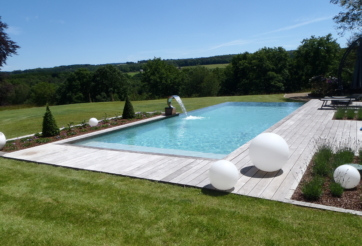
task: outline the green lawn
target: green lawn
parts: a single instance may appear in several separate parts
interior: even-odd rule
[[[55,106],[51,106],[50,109],[57,122],[59,127],[65,127],[69,122],[79,123],[84,120],[88,121],[92,117],[96,117],[97,119],[101,119],[105,117],[105,113],[109,117],[122,114],[124,102],[116,101],[118,102],[89,103],[75,104]],[[45,113],[45,107],[34,107],[31,108],[0,110],[0,132],[3,132],[8,139],[42,131],[42,120]],[[182,99],[187,110],[189,111],[224,102],[239,101],[282,102],[286,100],[281,93],[277,95],[264,95],[246,96],[224,97],[186,98]],[[136,112],[139,111],[164,111],[164,109],[167,105],[166,98],[161,100],[134,101],[132,103]],[[178,112],[182,112],[175,100],[173,100],[172,105],[176,107]]]
[[[0,245],[359,245],[361,241],[362,221],[360,217],[352,215],[306,208],[260,199],[200,189],[184,187],[125,177],[85,171],[81,171],[0,158]]]

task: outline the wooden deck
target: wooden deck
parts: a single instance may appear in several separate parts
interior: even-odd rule
[[[362,140],[362,134],[359,130],[362,126],[362,122],[356,121],[342,121],[332,120],[335,110],[321,109],[322,102],[318,100],[311,100],[288,116],[264,132],[273,132],[283,137],[289,145],[290,151],[290,156],[285,166],[279,171],[269,173],[258,170],[251,162],[248,153],[249,142],[243,145],[225,158],[235,164],[240,171],[240,178],[231,192],[237,194],[285,202],[306,206],[328,209],[336,211],[348,212],[362,215],[360,212],[298,202],[289,200],[303,175],[307,165],[315,151],[315,142],[321,139],[329,139],[338,145],[345,141],[354,142]],[[116,150],[96,149],[65,144],[71,140],[67,139],[61,141],[6,154],[2,157],[60,166],[102,172],[177,184],[202,188],[213,189],[208,178],[208,169],[215,160],[209,159],[132,152]],[[114,130],[113,128],[101,131],[101,132]],[[85,135],[70,139],[83,138]],[[90,134],[95,135],[100,132]]]

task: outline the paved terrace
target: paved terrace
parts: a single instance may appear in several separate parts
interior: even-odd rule
[[[231,192],[237,194],[284,202],[300,205],[362,215],[362,212],[354,211],[295,201],[290,200],[303,175],[307,165],[315,151],[315,142],[319,139],[331,139],[337,144],[344,141],[354,142],[362,139],[362,134],[359,130],[362,126],[362,121],[344,121],[332,120],[335,110],[329,109],[320,109],[322,102],[318,100],[311,100],[282,120],[264,132],[273,132],[283,137],[289,145],[290,151],[290,156],[285,166],[279,171],[269,173],[258,170],[251,162],[248,153],[249,143],[245,144],[224,158],[234,163],[240,171],[240,178]],[[133,152],[116,150],[99,149],[69,145],[65,143],[83,138],[84,136],[64,140],[6,154],[3,157],[59,166],[114,174],[200,188],[213,189],[208,178],[208,169],[215,160],[209,159]],[[115,128],[113,128],[86,135],[94,135],[116,129]],[[145,120],[150,122],[156,118]],[[131,125],[140,124],[136,122]],[[124,127],[120,125],[117,129]]]

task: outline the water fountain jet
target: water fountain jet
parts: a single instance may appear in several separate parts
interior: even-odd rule
[[[175,99],[179,104],[184,114],[187,116],[187,112],[185,107],[181,99],[178,95],[173,95],[169,97],[168,96],[167,101],[168,107],[165,108],[165,115],[172,115],[176,114],[176,109],[171,105],[172,99]]]

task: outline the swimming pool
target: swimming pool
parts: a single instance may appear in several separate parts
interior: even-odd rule
[[[189,112],[189,116],[181,114],[177,117],[172,117],[142,125],[122,129],[85,139],[72,142],[75,145],[102,148],[154,153],[221,159],[233,151],[273,125],[304,104],[302,103],[260,103],[238,102],[231,102],[229,103],[224,103]]]

